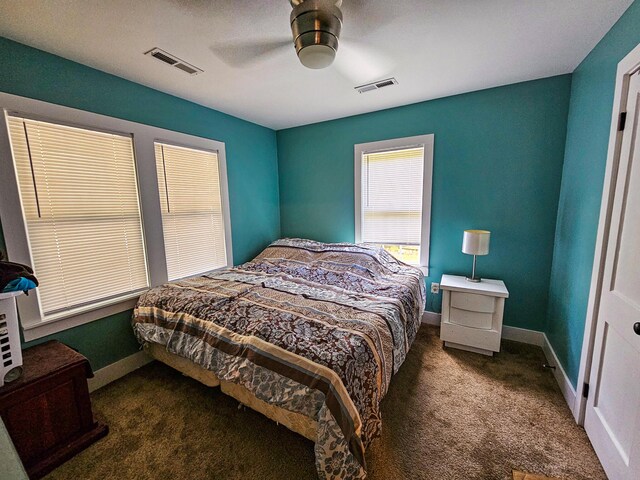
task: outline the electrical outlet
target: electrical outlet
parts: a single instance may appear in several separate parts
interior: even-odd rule
[[[431,283],[431,293],[434,294],[438,294],[440,290],[440,284],[435,282]]]

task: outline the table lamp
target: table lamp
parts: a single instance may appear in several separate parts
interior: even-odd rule
[[[472,282],[480,282],[482,279],[475,277],[476,261],[476,255],[486,255],[489,253],[490,231],[482,230],[465,230],[464,232],[462,248],[462,252],[466,254],[473,255],[473,264],[471,277],[466,277],[466,280]]]

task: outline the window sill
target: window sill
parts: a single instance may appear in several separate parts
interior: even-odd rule
[[[408,263],[407,265],[420,269],[426,278],[429,276],[429,267],[427,266],[420,266],[422,265]]]
[[[60,313],[52,316],[47,317],[41,321],[23,326],[23,330],[24,340],[28,342],[100,319],[135,308],[134,307],[141,293],[138,292],[107,301],[98,303],[83,308]]]

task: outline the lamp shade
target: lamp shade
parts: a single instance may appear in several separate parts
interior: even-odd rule
[[[465,230],[463,238],[462,252],[466,254],[475,255],[486,255],[489,253],[490,235],[490,231],[482,230]]]

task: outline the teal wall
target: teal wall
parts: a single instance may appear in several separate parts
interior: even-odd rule
[[[512,293],[505,310],[505,324],[545,331],[574,385],[577,379],[604,172],[617,62],[640,42],[640,3],[636,1],[571,76],[567,75],[491,89],[282,131],[273,131],[0,37],[0,91],[16,94],[226,142],[235,264],[249,259],[277,236],[300,236],[326,241],[353,241],[353,144],[430,133],[435,133],[435,144],[430,271],[428,282],[438,281],[442,273],[467,273],[472,260],[460,252],[462,229],[483,227],[493,231],[491,255],[479,258],[480,274],[504,279]],[[54,335],[88,356],[96,370],[135,352],[138,348],[129,326],[130,312],[125,312]],[[440,296],[429,295],[427,308],[440,311]],[[0,224],[0,250],[5,246]]]
[[[505,324],[542,331],[545,324],[555,225],[565,140],[571,77],[564,75],[425,102],[347,118],[277,131],[282,235],[313,238],[322,241],[354,241],[354,144],[422,134],[435,134],[429,282],[438,281],[443,273],[464,274],[470,271],[472,258],[461,253],[462,233],[465,228],[480,228],[492,230],[491,253],[478,259],[478,270],[483,277],[504,279],[511,295],[506,304]],[[429,295],[427,309],[440,310],[440,296]]]
[[[577,381],[593,262],[610,129],[617,65],[640,41],[640,2],[635,1],[618,21],[573,73],[562,182],[557,219],[546,332],[551,343],[572,382],[576,385]]]
[[[239,263],[252,258],[270,242],[279,237],[279,206],[276,135],[272,130],[178,98],[30,47],[0,37],[0,91],[32,98],[225,142],[226,148],[233,244],[234,262]],[[91,360],[93,368],[97,369],[135,352],[137,348],[129,323],[130,311],[63,332],[55,336],[82,352]],[[4,247],[4,240],[0,234],[0,247]]]

